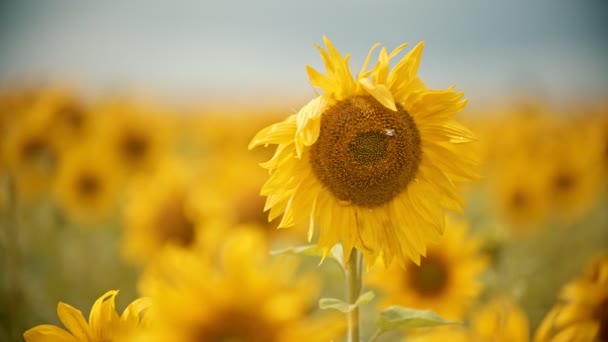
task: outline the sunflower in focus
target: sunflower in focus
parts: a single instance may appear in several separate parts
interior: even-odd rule
[[[385,48],[381,49],[377,63],[369,70],[368,65],[375,46],[370,51],[359,73],[354,79],[348,66],[349,56],[343,57],[325,36],[326,50],[317,45],[327,72],[325,76],[311,67],[306,67],[312,84],[325,92],[308,103],[297,113],[258,132],[248,147],[272,144],[278,145],[274,157],[261,165],[270,171],[270,176],[260,192],[267,197],[265,209],[269,211],[269,220],[283,215],[278,227],[290,227],[309,218],[309,241],[312,237],[315,224],[319,225],[318,245],[327,253],[332,246],[341,242],[347,260],[353,248],[360,250],[371,266],[379,256],[388,266],[395,257],[400,261],[409,258],[420,264],[420,255],[425,255],[427,242],[438,240],[444,230],[444,209],[460,212],[464,204],[457,190],[456,184],[470,181],[476,177],[474,169],[475,159],[468,143],[474,140],[473,133],[452,119],[464,106],[463,93],[455,92],[452,87],[446,90],[428,90],[417,75],[424,43],[419,43],[391,69],[389,64],[408,44],[403,44],[389,54]]]
[[[530,340],[530,331],[528,319],[524,311],[515,303],[511,300],[505,297],[499,297],[492,300],[474,312],[470,320],[470,341],[516,342],[526,342]]]
[[[565,286],[561,291],[558,302],[547,315],[536,332],[534,340],[539,342],[546,341],[608,341],[608,252],[592,260],[582,274],[576,279]]]
[[[144,328],[147,324],[146,313],[150,305],[149,299],[145,298],[138,299],[129,304],[119,317],[115,307],[115,298],[119,291],[112,290],[97,299],[92,308],[87,322],[81,312],[70,305],[60,302],[57,307],[57,311],[59,318],[67,330],[62,329],[53,325],[40,325],[26,331],[23,336],[27,342],[45,342],[49,341],[68,342],[80,341],[99,342],[108,342],[115,341],[128,336],[137,330]]]
[[[446,232],[440,243],[428,245],[427,255],[418,266],[411,262],[404,269],[395,263],[387,269],[378,269],[368,277],[369,284],[385,291],[385,296],[380,305],[381,309],[394,305],[423,309],[429,309],[450,320],[462,320],[472,302],[480,295],[482,288],[480,277],[487,265],[487,260],[480,254],[480,241],[467,236],[468,229],[465,224],[448,217]]]
[[[125,232],[123,244],[124,255],[130,260],[139,263],[143,263],[147,261],[169,243],[186,247],[190,247],[196,243],[200,230],[206,226],[224,217],[223,205],[213,193],[201,184],[195,182],[192,173],[180,161],[167,161],[154,173],[148,177],[142,178],[134,182],[128,192],[127,203],[124,214],[124,222]]]
[[[71,219],[81,222],[92,221],[109,217],[120,193],[122,182],[122,174],[111,161],[105,150],[101,147],[90,144],[69,151],[65,156],[60,165],[55,183],[55,194],[61,207]]]
[[[171,246],[164,250],[162,256],[149,265],[140,282],[140,291],[152,297],[154,310],[150,312],[153,327],[136,341],[251,341],[268,342],[329,341],[340,336],[344,327],[341,317],[331,315],[312,319],[307,316],[313,307],[316,285],[315,278],[305,277],[293,280],[297,265],[290,259],[270,259],[263,234],[258,229],[243,227],[232,228],[230,235],[218,234],[218,230],[208,229],[204,231],[206,248],[194,250]]]

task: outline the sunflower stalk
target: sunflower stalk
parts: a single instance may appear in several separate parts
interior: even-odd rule
[[[347,302],[350,304],[355,304],[360,295],[362,288],[362,258],[360,253],[357,249],[353,249],[351,252],[348,263],[345,269],[347,289]],[[352,342],[360,342],[359,315],[359,307],[355,307],[347,313],[348,337],[347,341]]]

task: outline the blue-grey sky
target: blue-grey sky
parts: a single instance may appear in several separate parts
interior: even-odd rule
[[[608,93],[608,36],[606,28],[608,2],[603,0],[530,0],[362,1],[327,0],[287,1],[276,0],[238,1],[17,1],[0,3],[0,85],[25,80],[70,80],[92,90],[118,88],[149,90],[169,96],[184,96],[213,101],[259,99],[263,101],[308,97],[313,93],[305,71],[306,64],[322,69],[322,62],[311,43],[321,41],[326,34],[343,53],[352,53],[351,68],[357,71],[371,44],[380,42],[392,48],[405,41],[415,43],[424,39],[426,43],[420,74],[430,87],[441,88],[454,84],[466,93],[472,104],[496,101],[516,95],[537,96],[555,102],[605,97]]]

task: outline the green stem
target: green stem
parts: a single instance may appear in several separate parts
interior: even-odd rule
[[[348,263],[346,266],[347,299],[348,304],[354,304],[360,296],[362,287],[362,260],[360,252],[354,248],[351,252]],[[348,342],[360,342],[359,315],[359,308],[357,307],[347,313],[348,333]]]

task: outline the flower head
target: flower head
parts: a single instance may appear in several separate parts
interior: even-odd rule
[[[398,305],[420,309],[430,309],[447,319],[456,320],[462,320],[473,302],[482,292],[481,275],[487,266],[487,261],[480,252],[480,241],[467,236],[467,228],[464,223],[448,218],[446,233],[439,244],[429,245],[426,258],[422,260],[419,266],[409,263],[405,270],[395,263],[387,269],[377,269],[372,272],[368,280],[371,285],[384,290],[385,296],[381,303],[382,309],[391,305]]]
[[[112,341],[125,336],[146,325],[145,313],[151,304],[147,298],[140,298],[129,304],[120,317],[115,309],[115,298],[119,291],[113,290],[107,292],[94,303],[87,322],[81,312],[70,305],[60,302],[57,307],[57,311],[59,318],[67,330],[62,329],[53,325],[40,325],[26,331],[23,336],[27,342],[62,341],[104,342]]]
[[[349,56],[343,57],[328,39],[324,38],[326,49],[317,46],[326,67],[325,75],[310,67],[306,67],[312,84],[325,92],[308,103],[298,113],[260,131],[253,139],[249,147],[272,144],[278,145],[275,155],[262,166],[270,171],[270,177],[260,192],[267,197],[265,209],[270,210],[269,220],[283,215],[279,227],[289,227],[309,217],[309,240],[315,227],[319,226],[319,245],[326,251],[340,241],[347,259],[353,248],[361,250],[371,264],[380,256],[388,266],[393,257],[403,261],[408,257],[419,263],[429,241],[437,240],[444,230],[444,209],[460,211],[464,204],[456,189],[456,184],[476,178],[473,166],[475,162],[467,143],[474,140],[473,133],[452,119],[466,104],[461,92],[454,92],[452,87],[446,90],[428,90],[417,75],[424,43],[418,44],[391,69],[389,64],[408,44],[403,44],[390,53],[385,48],[381,49],[377,63],[368,70],[373,47],[358,74],[354,79],[348,65]]]
[[[258,341],[263,342],[296,341],[328,341],[340,335],[343,325],[342,320],[332,316],[325,316],[323,320],[308,317],[314,306],[312,301],[316,292],[315,278],[306,277],[293,279],[296,264],[285,260],[269,259],[264,234],[257,229],[250,227],[236,227],[227,235],[211,228],[204,230],[201,249],[185,249],[178,246],[169,246],[158,259],[149,265],[140,283],[140,290],[153,298],[154,309],[151,313],[153,328],[141,335],[141,341]]]

